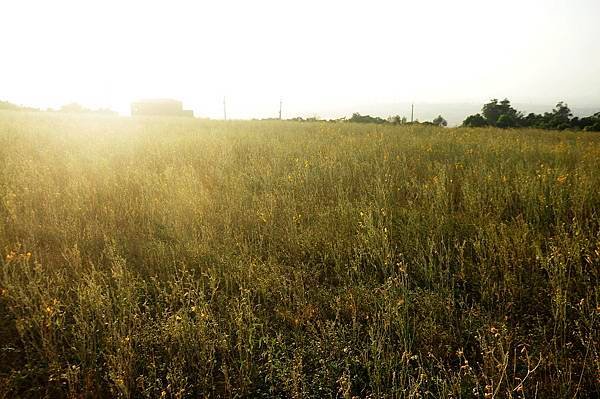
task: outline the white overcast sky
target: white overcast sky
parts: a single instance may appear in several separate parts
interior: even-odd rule
[[[600,106],[600,0],[477,0],[261,1],[216,1],[38,0],[0,0],[0,99],[40,107],[57,107],[70,101],[92,107],[109,107],[127,114],[131,100],[143,98],[177,98],[201,116],[219,117],[222,113],[222,98],[226,95],[230,116],[239,118],[275,116],[282,96],[287,117],[310,113],[325,116],[355,105],[417,101],[432,103],[483,102],[493,97],[508,97],[514,102],[552,104],[563,99],[573,106]]]

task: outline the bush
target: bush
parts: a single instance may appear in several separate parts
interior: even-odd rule
[[[468,127],[483,127],[488,126],[488,124],[484,117],[480,114],[476,114],[474,115],[468,116],[463,123],[463,126]]]

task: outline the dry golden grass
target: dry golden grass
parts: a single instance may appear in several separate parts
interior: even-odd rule
[[[337,123],[250,122],[214,122],[183,119],[141,119],[2,112],[0,122],[0,396],[11,397],[445,397],[590,397],[600,394],[599,322],[600,310],[600,134],[381,126]]]

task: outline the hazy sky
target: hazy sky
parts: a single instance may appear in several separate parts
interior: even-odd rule
[[[223,96],[227,96],[229,116],[236,118],[275,116],[282,96],[285,117],[314,114],[327,117],[354,105],[413,101],[436,103],[472,102],[481,103],[492,97],[508,97],[514,102],[553,104],[562,99],[574,106],[600,106],[600,0],[492,0],[300,1],[216,1],[38,0],[0,0],[0,99],[41,107],[56,107],[68,102],[78,102],[90,107],[109,107],[128,114],[130,101],[142,98],[177,98],[201,116],[221,117]]]

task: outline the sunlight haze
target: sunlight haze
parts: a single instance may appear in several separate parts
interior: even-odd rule
[[[3,39],[0,69],[0,99],[43,108],[57,108],[66,103],[77,102],[88,107],[112,108],[127,116],[131,101],[146,98],[176,98],[200,117],[222,118],[223,97],[227,98],[229,115],[233,118],[275,117],[282,97],[285,117],[313,115],[337,117],[368,103],[376,114],[378,104],[418,102],[480,104],[492,97],[509,98],[516,103],[554,104],[562,100],[576,107],[597,107],[600,102],[600,2],[595,0],[483,1],[212,1],[46,1],[4,0],[0,5],[0,34]],[[408,114],[404,107],[393,113]]]

